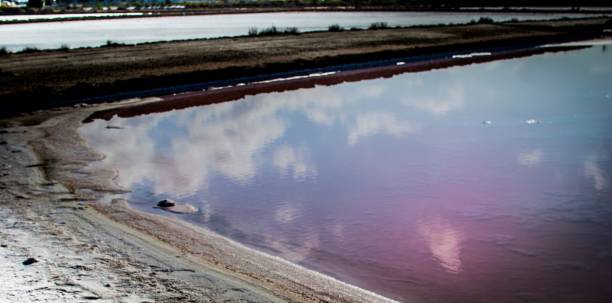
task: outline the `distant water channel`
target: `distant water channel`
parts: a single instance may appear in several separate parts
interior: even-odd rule
[[[136,43],[188,39],[246,35],[250,27],[266,28],[274,25],[281,28],[296,27],[302,32],[324,30],[334,23],[347,28],[366,28],[373,22],[386,22],[391,26],[403,26],[457,23],[465,23],[483,17],[489,17],[497,21],[507,21],[512,19],[525,20],[537,20],[567,17],[584,17],[584,15],[564,13],[547,14],[543,13],[469,13],[387,12],[300,12],[298,13],[271,13],[162,17],[136,18],[108,20],[91,20],[60,22],[0,25],[0,46],[10,51],[18,51],[28,47],[43,49],[59,48],[63,45],[73,48],[99,46],[111,41],[122,43]]]
[[[137,16],[141,16],[144,14],[136,11],[131,13],[92,13],[70,14],[46,14],[12,15],[0,15],[0,21],[17,21],[40,20],[68,19],[71,18],[97,18],[102,17],[109,18],[114,17]]]
[[[135,208],[178,218],[198,224],[247,245],[401,301],[436,302],[606,302],[612,297],[612,70],[612,45],[600,45],[586,49],[424,72],[403,74],[395,77],[251,96],[231,102],[141,116],[93,121],[79,130],[93,148],[107,155],[98,165],[119,168],[119,183],[134,189],[127,197]],[[199,208],[198,214],[172,215],[153,208],[157,201],[166,198],[188,202]]]

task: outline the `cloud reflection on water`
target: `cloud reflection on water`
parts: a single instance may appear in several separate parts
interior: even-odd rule
[[[584,173],[586,177],[592,179],[593,186],[597,191],[601,191],[605,190],[608,186],[608,180],[604,170],[600,167],[599,163],[601,156],[594,154],[589,156],[585,159],[584,166]]]
[[[383,134],[399,137],[413,132],[416,128],[409,122],[398,118],[395,114],[385,111],[373,113],[357,110],[341,111],[340,108],[351,108],[352,103],[359,102],[360,98],[350,98],[334,92],[331,87],[318,87],[310,90],[300,90],[286,94],[275,93],[252,97],[253,102],[238,101],[212,105],[196,111],[184,110],[128,119],[114,118],[108,122],[98,120],[81,128],[81,133],[88,139],[91,146],[106,156],[104,162],[117,167],[121,170],[119,184],[129,187],[148,181],[154,195],[164,194],[174,197],[182,197],[195,194],[198,190],[206,189],[211,174],[216,173],[240,183],[247,183],[256,175],[263,152],[269,145],[283,137],[292,122],[282,118],[281,112],[300,114],[322,127],[336,123],[346,128],[348,145],[356,145],[362,138]],[[298,180],[316,176],[317,168],[309,159],[307,147],[295,147],[285,144],[275,148],[270,161],[284,174],[288,173]],[[111,133],[103,127],[106,123],[124,128]]]
[[[471,301],[515,298],[516,291],[552,289],[574,294],[599,287],[595,283],[610,272],[591,252],[607,251],[610,216],[609,201],[610,105],[607,95],[610,80],[587,71],[584,66],[611,64],[601,53],[587,50],[398,76],[389,78],[252,96],[236,101],[124,119],[118,118],[84,125],[80,130],[91,146],[107,156],[103,164],[119,168],[119,184],[134,188],[135,206],[150,211],[157,194],[184,199],[202,209],[201,214],[181,217],[241,242],[321,271],[327,271],[374,290],[386,290],[400,298],[411,298],[415,293],[439,302],[453,301],[457,296],[444,297],[444,287],[467,290],[459,300]],[[593,269],[587,286],[576,287],[573,270],[549,270],[546,261],[578,260]],[[534,116],[548,122],[537,127],[525,127],[524,121]],[[107,123],[125,129],[105,129]]]
[[[442,222],[440,218],[438,218],[429,222],[418,222],[418,231],[427,243],[430,251],[441,267],[442,267],[447,271],[455,274],[460,272],[462,267],[461,254],[461,243],[464,237],[462,233],[454,229],[448,224]]]
[[[537,166],[542,160],[543,154],[541,150],[536,148],[536,149],[527,150],[523,150],[519,152],[517,159],[518,163],[523,166],[530,168]]]

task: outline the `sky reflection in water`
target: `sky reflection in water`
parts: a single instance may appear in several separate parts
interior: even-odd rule
[[[547,302],[605,302],[612,294],[612,158],[612,53],[600,45],[590,49],[432,71],[333,86],[251,96],[243,100],[164,113],[86,124],[80,130],[91,146],[108,156],[99,164],[120,168],[119,184],[134,188],[128,197],[137,208],[150,212],[156,201],[166,197],[192,203],[201,210],[197,214],[179,216],[254,247],[394,298],[430,302],[517,302],[536,300]],[[108,124],[124,129],[105,129]]]

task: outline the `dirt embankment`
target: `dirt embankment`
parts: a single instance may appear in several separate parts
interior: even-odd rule
[[[513,47],[573,39],[590,38],[601,34],[607,19],[593,19],[429,27],[357,31],[309,33],[266,37],[245,37],[187,41],[60,51],[51,51],[23,54],[13,54],[0,57],[0,98],[3,102],[5,116],[19,112],[80,102],[105,101],[135,96],[152,95],[169,92],[160,88],[172,87],[174,92],[193,89],[192,84],[240,78],[283,73],[292,70],[303,70],[355,63],[445,52],[470,50],[497,47]]]

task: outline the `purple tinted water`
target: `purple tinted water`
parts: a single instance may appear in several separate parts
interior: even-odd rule
[[[120,168],[119,183],[134,189],[127,196],[136,208],[153,213],[156,201],[167,198],[188,202],[201,209],[194,215],[171,215],[209,228],[238,241],[401,301],[444,302],[607,302],[612,296],[612,54],[604,45],[581,50],[403,75],[389,78],[252,96],[232,102],[130,118],[117,118],[85,124],[80,130],[91,146],[108,156],[100,165]],[[124,129],[105,129],[108,124]]]

